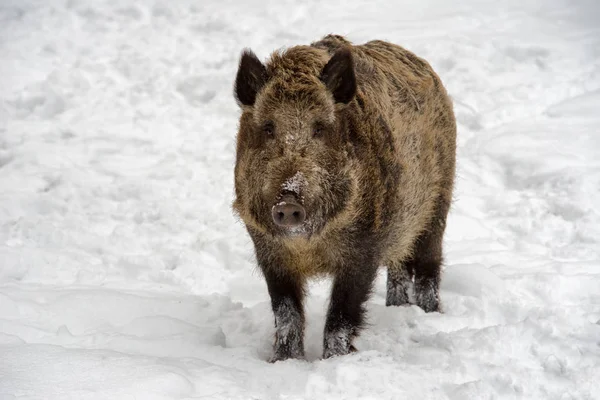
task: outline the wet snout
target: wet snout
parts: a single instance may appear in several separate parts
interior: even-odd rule
[[[304,208],[297,200],[296,196],[292,194],[285,194],[280,200],[272,209],[272,217],[275,224],[282,227],[296,227],[302,224],[305,220],[306,216],[306,212]]]

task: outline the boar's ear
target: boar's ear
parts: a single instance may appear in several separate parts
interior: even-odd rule
[[[237,100],[241,105],[252,106],[255,102],[257,93],[267,81],[267,72],[265,67],[251,50],[245,49],[242,54],[240,61],[235,83],[235,96]]]
[[[321,81],[325,83],[326,87],[331,91],[336,102],[346,104],[352,100],[356,92],[356,80],[354,72],[352,57],[350,50],[342,48],[335,53],[323,69],[320,77]]]

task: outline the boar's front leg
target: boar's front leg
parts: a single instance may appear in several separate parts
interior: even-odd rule
[[[270,266],[261,266],[266,280],[273,310],[276,330],[275,337],[274,354],[270,361],[272,362],[294,358],[304,358],[304,347],[303,340],[305,319],[304,318],[303,302],[304,292],[304,279],[295,275],[278,266],[274,268]]]
[[[369,297],[378,266],[370,257],[362,255],[354,258],[353,262],[339,268],[334,279],[328,313],[325,326],[323,358],[329,358],[333,356],[344,355],[356,351],[352,343],[353,339],[358,335],[365,322],[365,312],[364,303]]]

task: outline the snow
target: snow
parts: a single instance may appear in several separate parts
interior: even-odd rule
[[[1,399],[498,399],[600,399],[600,131],[600,7],[596,0],[468,1],[419,0],[329,3],[318,1],[158,1],[8,0],[0,3],[0,390]],[[446,235],[446,263],[440,295],[444,312],[427,314],[415,306],[386,308],[383,270],[368,305],[370,325],[355,344],[359,351],[348,356],[320,360],[329,281],[313,282],[306,308],[306,359],[269,364],[275,330],[266,287],[255,266],[252,245],[240,222],[231,214],[235,136],[239,112],[231,92],[240,50],[249,46],[263,59],[276,48],[313,41],[330,32],[345,34],[355,43],[377,38],[397,42],[427,59],[441,76],[453,98],[459,122],[457,187]]]
[[[301,196],[302,191],[307,184],[306,179],[302,172],[296,172],[293,176],[284,182],[281,186],[282,191],[289,192],[296,194],[297,196]]]

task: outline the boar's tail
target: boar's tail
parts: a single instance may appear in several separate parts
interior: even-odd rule
[[[331,54],[336,53],[334,52],[343,47],[351,46],[353,44],[342,36],[333,34],[329,34],[324,37],[320,40],[316,42],[311,43],[311,46],[314,47],[326,50]]]

